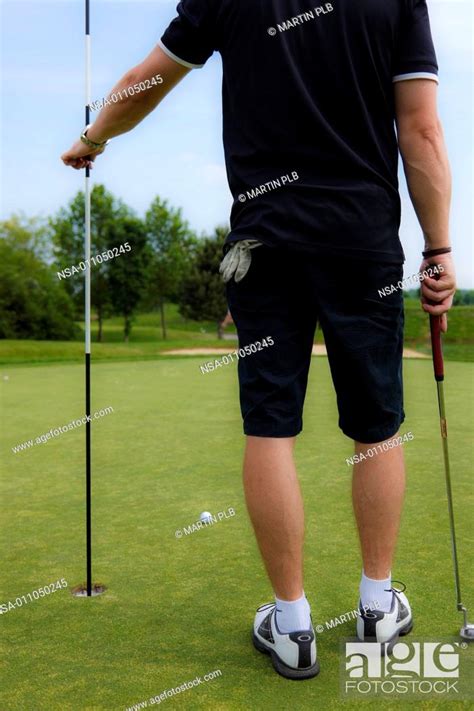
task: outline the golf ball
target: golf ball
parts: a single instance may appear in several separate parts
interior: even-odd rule
[[[9,376],[8,375],[4,375],[3,378],[6,382],[7,381],[9,380]]]
[[[211,522],[212,518],[212,514],[211,513],[206,511],[200,514],[200,521],[206,523],[207,523]]]

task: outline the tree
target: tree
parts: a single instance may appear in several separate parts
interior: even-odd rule
[[[218,337],[223,338],[219,326],[228,309],[224,282],[219,272],[219,268],[222,257],[222,249],[228,230],[223,227],[217,227],[213,237],[203,239],[198,244],[195,258],[191,272],[187,275],[183,281],[179,296],[179,311],[184,317],[200,321],[216,321]]]
[[[142,221],[130,212],[122,210],[117,223],[117,228],[113,236],[114,244],[110,246],[121,249],[125,245],[124,251],[115,258],[109,262],[109,293],[113,307],[113,312],[124,317],[124,340],[128,342],[132,326],[133,316],[140,301],[146,285],[147,264],[150,258],[150,249],[147,243],[145,227]]]
[[[474,290],[460,289],[455,292],[453,304],[454,306],[461,305],[467,305],[474,304]]]
[[[163,340],[167,337],[164,307],[166,300],[175,300],[182,282],[190,270],[197,243],[196,237],[184,220],[180,209],[174,209],[169,207],[167,202],[156,197],[146,214],[145,221],[148,243],[151,249],[151,253],[148,270],[147,288],[144,300],[144,304],[152,308],[158,307],[160,311]]]
[[[72,200],[67,208],[62,208],[50,222],[53,233],[54,252],[57,269],[61,272],[65,267],[78,266],[84,259],[84,223],[85,219],[84,194],[80,191]],[[125,208],[122,202],[117,199],[101,185],[95,185],[91,194],[91,258],[107,250],[114,241],[114,236],[118,227],[117,223]],[[96,311],[98,320],[98,342],[102,341],[103,333],[103,320],[111,311],[111,305],[108,281],[108,264],[104,262],[99,268],[91,263],[92,278],[91,283],[91,302]],[[84,279],[74,276],[65,280],[66,289],[73,299],[77,309],[82,311]]]
[[[33,339],[70,340],[75,338],[79,331],[74,321],[74,307],[71,299],[48,265],[44,264],[34,252],[32,247],[35,243],[35,234],[26,240],[26,233],[22,232],[23,239],[18,239],[18,224],[11,221],[2,222],[0,228],[0,338],[19,339]]]
[[[53,260],[53,250],[51,242],[52,237],[50,228],[47,220],[39,217],[28,217],[22,213],[13,215],[0,223],[0,239],[4,239],[10,244],[18,248],[22,248],[29,251],[44,263],[51,263]]]

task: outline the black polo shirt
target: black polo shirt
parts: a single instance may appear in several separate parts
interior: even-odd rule
[[[399,239],[400,207],[397,172],[398,150],[394,121],[393,82],[418,78],[437,79],[437,61],[432,41],[426,0],[336,0],[318,5],[310,0],[181,0],[177,14],[159,42],[169,56],[188,67],[201,67],[215,50],[221,53],[223,64],[223,137],[228,178],[234,201],[231,216],[231,230],[226,242],[251,238],[270,245],[341,254],[387,262],[402,262],[404,257]]]

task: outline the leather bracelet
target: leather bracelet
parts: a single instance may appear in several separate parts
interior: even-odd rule
[[[428,258],[444,254],[451,253],[452,249],[451,247],[444,247],[442,248],[433,249],[425,251],[424,252],[423,250],[422,255],[424,258]]]

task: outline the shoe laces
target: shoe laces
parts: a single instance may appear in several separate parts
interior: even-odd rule
[[[402,581],[394,580],[391,582],[402,586],[402,589],[399,589],[392,586],[390,589],[385,589],[385,591],[390,592],[390,591],[394,593],[401,593],[405,592],[406,588],[406,586]]]

